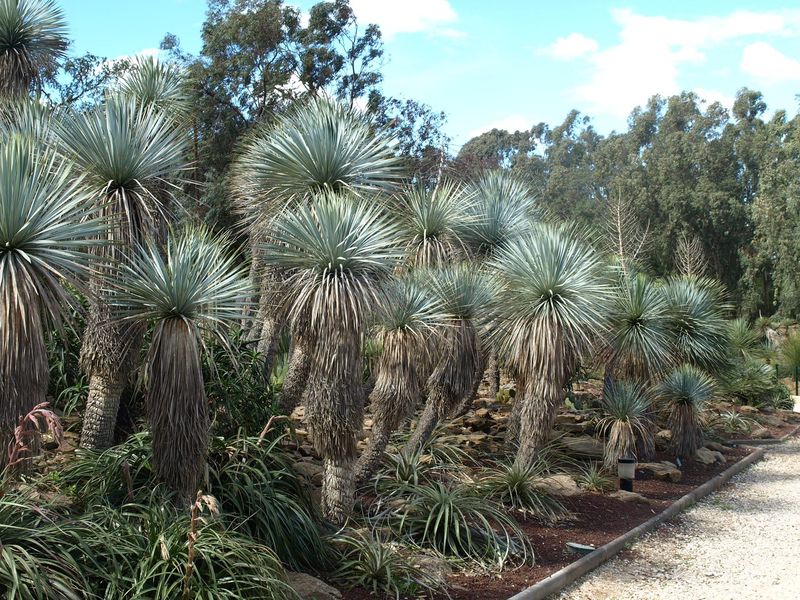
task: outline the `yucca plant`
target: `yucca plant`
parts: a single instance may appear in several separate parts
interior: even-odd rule
[[[631,382],[615,382],[604,390],[602,402],[604,415],[599,422],[597,428],[600,435],[605,437],[604,466],[610,470],[616,469],[619,458],[650,458],[655,452],[651,415],[651,400],[642,385]]]
[[[404,556],[396,544],[388,544],[374,537],[368,537],[357,533],[352,535],[342,534],[335,537],[334,541],[341,550],[341,556],[338,562],[339,566],[333,575],[336,581],[348,587],[360,587],[370,590],[371,593],[385,598],[418,597],[445,591],[445,581],[413,563],[410,557]]]
[[[719,395],[746,404],[755,406],[771,404],[780,399],[788,398],[789,391],[776,374],[774,367],[754,357],[736,361],[717,376],[719,384]]]
[[[129,71],[121,78],[117,91],[122,96],[138,102],[144,106],[153,106],[159,110],[178,116],[184,115],[190,107],[186,84],[181,68],[176,64],[162,61],[155,57],[136,57]]]
[[[424,408],[414,431],[403,450],[408,453],[418,452],[430,438],[435,428],[440,421],[453,415],[463,403],[470,401],[475,387],[475,380],[480,378],[482,371],[480,354],[482,349],[479,334],[486,316],[486,310],[493,298],[494,286],[487,274],[473,264],[464,263],[429,272],[426,278],[433,297],[437,299],[446,318],[440,342],[440,355],[427,381],[428,394]]]
[[[431,189],[427,189],[418,184],[405,190],[398,198],[397,202],[402,238],[409,266],[416,267],[443,267],[466,252],[459,238],[458,229],[463,226],[466,219],[466,207],[472,197],[461,185],[447,180]]]
[[[761,337],[760,333],[753,329],[747,320],[743,318],[739,318],[731,320],[727,324],[726,331],[728,346],[730,350],[736,359],[746,359],[758,353],[761,347]]]
[[[703,446],[704,438],[702,416],[708,401],[714,397],[714,381],[705,373],[692,365],[684,364],[671,371],[656,388],[656,393],[664,405],[668,416],[668,428],[672,431],[671,446],[677,457],[687,459],[693,458],[697,450]]]
[[[248,223],[253,251],[253,273],[259,279],[256,287],[261,295],[257,317],[251,335],[264,355],[264,373],[271,372],[276,347],[287,317],[280,311],[284,290],[281,277],[275,275],[269,262],[265,262],[259,249],[270,241],[269,223],[285,207],[306,204],[318,193],[340,194],[345,192],[361,196],[394,191],[402,174],[401,165],[386,137],[376,134],[367,116],[355,109],[324,98],[316,98],[297,106],[268,126],[258,129],[243,144],[231,170],[233,196],[243,219]],[[299,330],[294,330],[289,365],[281,395],[283,410],[290,412],[302,397],[308,377],[313,351],[310,340]]]
[[[386,216],[381,206],[347,195],[326,193],[318,196],[308,206],[302,205],[283,212],[271,226],[272,243],[266,247],[265,259],[285,277],[286,298],[292,329],[313,337],[311,374],[306,392],[306,416],[313,442],[324,461],[322,504],[323,515],[335,522],[342,523],[352,509],[355,488],[354,467],[357,440],[363,424],[362,347],[367,325],[376,308],[386,303],[385,285],[400,257],[396,228]]]
[[[483,495],[504,505],[531,516],[547,521],[555,521],[567,515],[569,511],[559,500],[537,486],[537,482],[545,475],[538,465],[523,466],[513,463],[501,463],[484,471],[476,484]]]
[[[564,387],[575,371],[579,360],[588,353],[594,341],[605,329],[605,305],[608,289],[600,277],[601,262],[596,252],[578,239],[572,231],[559,227],[540,225],[533,231],[503,249],[491,263],[498,273],[501,286],[496,299],[497,344],[517,377],[516,417],[519,421],[519,435],[518,440],[517,462],[522,466],[530,464],[552,430],[557,409],[564,397]]]
[[[0,0],[0,97],[20,96],[26,94],[39,78],[43,70],[52,66],[66,51],[68,43],[66,26],[63,13],[54,0]]]
[[[377,379],[369,398],[373,420],[373,427],[365,449],[356,466],[357,480],[362,481],[370,478],[379,465],[390,436],[412,413],[422,398],[422,388],[429,373],[431,344],[446,318],[440,303],[426,288],[412,277],[391,282],[386,305],[377,313],[376,334],[383,349],[377,361]]]
[[[614,290],[608,308],[608,344],[601,354],[606,364],[607,379],[612,380],[617,376],[643,381],[656,377],[668,367],[672,359],[669,330],[669,307],[662,291],[656,283],[644,274],[620,275],[618,284]]]
[[[245,271],[236,261],[225,238],[215,240],[205,228],[189,227],[168,237],[164,258],[155,242],[151,242],[135,261],[122,264],[117,280],[107,288],[116,317],[123,321],[155,326],[145,364],[146,406],[153,437],[153,457],[156,474],[178,495],[178,501],[186,506],[192,501],[205,468],[209,431],[208,407],[204,385],[201,358],[204,336],[213,335],[223,337],[225,327],[239,320],[250,290]]]
[[[675,361],[692,364],[701,369],[713,372],[725,366],[728,352],[728,341],[726,333],[727,323],[725,316],[728,307],[723,300],[723,291],[718,283],[709,279],[690,276],[670,278],[664,287],[664,292],[669,308],[669,319],[668,328],[672,344]]]
[[[49,373],[45,337],[47,331],[62,328],[78,308],[64,283],[79,286],[88,274],[91,258],[87,251],[107,228],[89,202],[79,180],[72,177],[72,166],[49,151],[41,149],[23,138],[13,137],[0,148],[0,466],[4,462],[9,436],[21,417],[46,400]]]
[[[106,246],[100,256],[103,261],[112,264],[125,263],[139,245],[148,245],[163,225],[165,208],[172,180],[185,168],[186,137],[175,127],[172,118],[152,106],[146,107],[124,98],[110,98],[104,105],[89,112],[70,116],[57,130],[63,152],[72,159],[84,176],[83,186],[103,212],[113,220],[114,226],[107,238],[114,243]],[[132,322],[112,321],[106,295],[103,291],[102,272],[97,272],[89,282],[93,295],[81,351],[82,366],[89,376],[89,391],[81,436],[81,446],[85,448],[103,448],[112,444],[121,393],[138,365],[138,356],[143,334],[143,328]]]
[[[791,374],[794,374],[795,370],[800,366],[800,334],[795,333],[790,335],[780,344],[779,353],[781,364],[788,369]]]
[[[614,488],[614,483],[607,475],[602,466],[596,462],[591,462],[580,467],[577,476],[577,483],[583,489],[589,492],[595,492],[600,493]]]
[[[474,561],[487,568],[501,569],[510,564],[533,563],[534,557],[529,539],[516,522],[500,505],[480,494],[473,487],[437,482],[426,485],[407,486],[402,504],[388,508],[385,514],[378,518],[378,523],[386,521],[390,527],[400,535],[406,536],[419,545],[430,548],[446,556]]]

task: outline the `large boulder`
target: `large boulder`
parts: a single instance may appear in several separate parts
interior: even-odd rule
[[[533,486],[539,490],[552,496],[574,496],[582,493],[576,482],[569,475],[563,474],[558,474],[545,477],[537,481]]]
[[[666,450],[669,446],[671,442],[672,437],[672,433],[669,429],[665,429],[657,432],[654,439],[656,448],[659,450]]]
[[[323,467],[316,463],[308,461],[298,461],[293,463],[292,462],[292,467],[295,471],[309,479],[315,485],[321,485],[323,477]]]
[[[293,572],[287,572],[287,581],[289,585],[302,600],[340,600],[342,596],[339,590],[312,576],[305,573]]]
[[[678,469],[676,465],[668,461],[660,461],[662,462],[641,463],[637,464],[637,469],[650,474],[656,479],[665,481],[678,482],[682,479],[682,472]]]
[[[567,453],[569,454],[593,458],[602,458],[604,454],[604,445],[602,441],[587,435],[582,436],[565,436],[560,439],[561,444],[565,447]]]
[[[772,433],[767,429],[763,427],[759,427],[751,431],[750,436],[753,439],[769,439],[773,438]]]
[[[695,460],[705,465],[709,465],[717,463],[723,464],[727,461],[725,457],[721,452],[705,448],[699,448],[695,455]]]

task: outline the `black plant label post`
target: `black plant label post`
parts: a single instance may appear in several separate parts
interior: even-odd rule
[[[633,482],[635,475],[636,460],[632,458],[618,458],[618,465],[619,487],[623,491],[633,492]]]

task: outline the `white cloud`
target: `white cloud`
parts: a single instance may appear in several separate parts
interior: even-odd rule
[[[548,48],[552,57],[557,46],[563,55],[558,58],[575,58],[583,55],[592,70],[587,82],[573,88],[574,97],[585,104],[584,109],[593,113],[624,117],[637,105],[641,105],[653,94],[669,95],[679,92],[683,87],[679,82],[681,68],[688,64],[700,64],[706,62],[706,51],[724,43],[752,36],[785,36],[797,34],[800,30],[800,10],[772,12],[737,11],[725,16],[711,16],[690,20],[640,15],[629,9],[612,10],[612,17],[619,27],[619,42],[604,49],[592,50],[585,42],[582,47],[576,34],[561,38]],[[771,71],[761,68],[761,74],[767,78]],[[791,66],[790,72],[794,73],[793,65],[782,61],[782,67]],[[573,44],[563,41],[572,38]]]
[[[539,54],[547,55],[560,60],[570,60],[598,51],[598,43],[593,39],[576,32],[574,32],[566,36],[558,38],[554,43],[547,47],[540,50]]]
[[[102,64],[97,66],[96,71],[100,70],[102,66],[107,66],[112,67],[119,62],[124,61],[132,61],[138,58],[159,57],[162,51],[157,48],[146,48],[134,54],[130,54],[120,55],[114,58],[106,59]]]
[[[385,39],[390,40],[397,34],[426,32],[451,38],[464,36],[464,33],[451,27],[459,18],[448,0],[405,0],[401,2],[394,0],[351,0],[350,5],[361,23],[377,24],[380,28]]]
[[[706,101],[707,105],[710,105],[718,101],[721,105],[729,110],[732,109],[735,100],[734,96],[719,91],[700,87],[697,87],[693,90],[700,99]]]
[[[743,72],[765,81],[776,83],[795,81],[800,80],[800,61],[787,56],[768,43],[764,42],[756,42],[748,45],[744,48],[740,65]]]
[[[469,140],[483,133],[489,132],[494,129],[505,130],[510,132],[523,131],[530,129],[534,124],[532,119],[519,115],[513,115],[496,121],[491,122],[484,126],[475,129],[467,134],[466,139]]]

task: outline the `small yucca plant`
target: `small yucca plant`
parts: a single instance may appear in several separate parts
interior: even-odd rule
[[[173,63],[164,62],[155,57],[137,57],[134,62],[130,71],[125,74],[120,81],[118,91],[120,95],[137,101],[144,106],[152,106],[178,116],[183,115],[190,108],[186,85],[182,72],[179,66]]]
[[[650,414],[651,400],[642,386],[629,382],[618,382],[606,387],[602,401],[604,414],[598,425],[599,434],[605,437],[604,466],[610,470],[615,469],[619,458],[651,457],[655,450],[651,418]]]
[[[153,436],[154,467],[157,474],[171,489],[179,494],[180,501],[187,506],[194,498],[200,478],[204,470],[208,443],[208,410],[201,361],[204,334],[224,337],[224,327],[240,320],[250,289],[245,270],[236,261],[225,238],[216,239],[204,228],[189,227],[168,237],[164,258],[154,243],[142,250],[137,260],[123,265],[119,273],[119,279],[110,286],[109,293],[118,319],[153,324],[154,328],[145,366],[146,405]]]
[[[483,476],[478,480],[477,485],[481,493],[494,500],[528,515],[547,521],[555,521],[567,515],[568,511],[560,501],[537,486],[538,481],[543,477],[543,472],[536,466],[523,466],[513,463],[508,464],[500,464],[484,472]]]
[[[665,405],[668,416],[668,427],[672,432],[671,445],[676,456],[690,460],[704,443],[702,415],[707,403],[714,395],[714,382],[708,375],[694,366],[685,364],[670,372],[656,388],[656,394]]]

